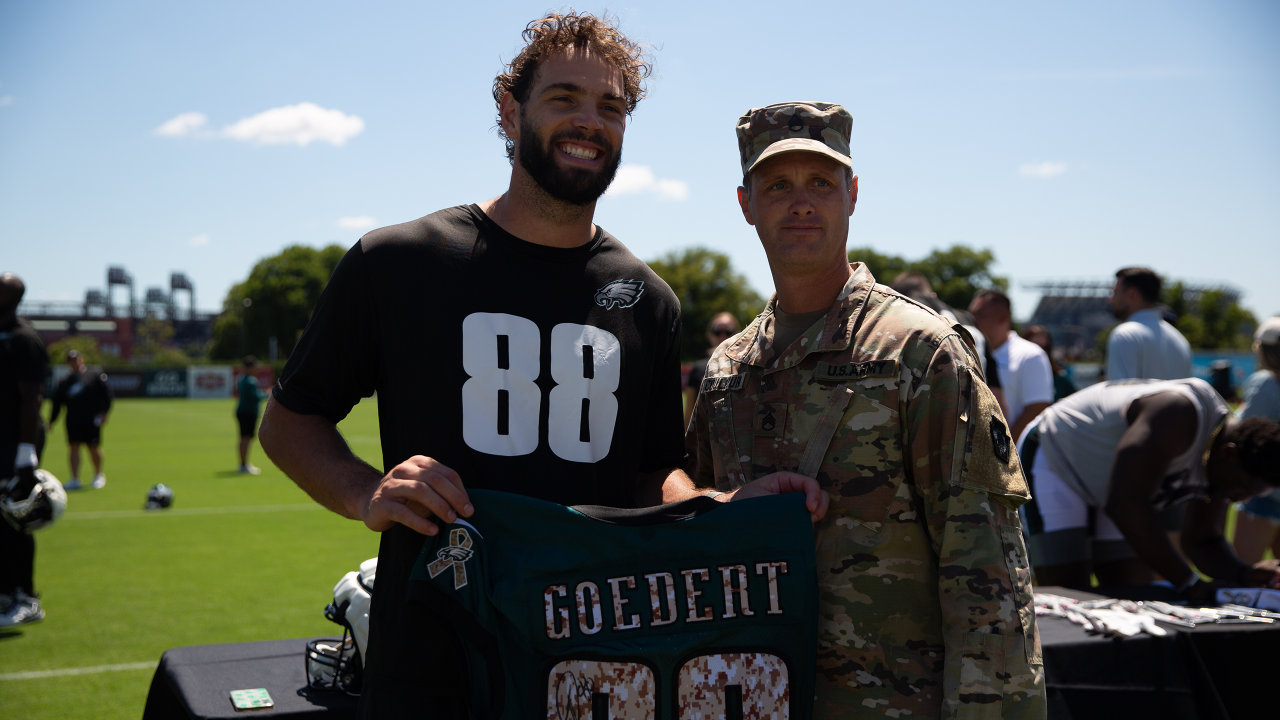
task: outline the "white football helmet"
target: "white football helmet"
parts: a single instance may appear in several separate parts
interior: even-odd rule
[[[308,685],[312,688],[320,690],[339,690],[355,695],[360,695],[362,683],[362,660],[349,633],[345,632],[343,638],[323,638],[307,642],[305,660]]]
[[[0,512],[6,521],[15,528],[24,532],[31,533],[51,525],[64,514],[67,503],[67,495],[60,481],[48,471],[38,468],[35,472],[37,481],[26,498],[0,500]]]
[[[315,689],[341,690],[354,695],[360,694],[363,674],[363,659],[367,646],[369,619],[368,615],[376,570],[377,558],[362,562],[360,572],[348,572],[334,588],[334,599],[324,610],[325,617],[344,628],[343,638],[321,638],[307,643],[305,659],[308,684]]]

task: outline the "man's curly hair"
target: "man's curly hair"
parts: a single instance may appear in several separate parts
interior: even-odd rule
[[[566,14],[550,12],[543,18],[530,22],[522,34],[526,44],[519,54],[504,66],[506,71],[496,76],[493,86],[493,96],[499,109],[497,131],[504,140],[508,159],[514,162],[514,141],[503,131],[500,110],[503,96],[509,91],[522,104],[528,101],[540,63],[549,56],[569,48],[588,48],[595,54],[618,67],[622,75],[627,115],[631,114],[640,100],[648,93],[643,83],[653,72],[652,60],[643,44],[627,37],[616,26],[616,18],[608,14],[600,17],[570,9]]]
[[[1255,417],[1244,420],[1238,425],[1232,439],[1236,444],[1240,466],[1248,473],[1274,487],[1280,486],[1280,424],[1267,419]]]

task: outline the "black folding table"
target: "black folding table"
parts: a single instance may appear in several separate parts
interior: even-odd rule
[[[1280,709],[1271,691],[1280,663],[1280,623],[1203,624],[1191,629],[1160,623],[1169,635],[1157,637],[1144,634],[1127,638],[1112,638],[1088,634],[1083,628],[1063,618],[1043,617],[1037,619],[1043,648],[1050,720],[1130,720],[1149,717],[1164,720],[1247,720],[1280,717]],[[1095,588],[1093,592],[1042,586],[1038,591],[1084,600],[1114,597],[1136,600],[1177,601],[1174,592],[1156,586]]]
[[[1280,660],[1280,621],[1270,624],[1202,625],[1190,630],[1161,624],[1170,633],[1164,637],[1144,635],[1121,639],[1090,635],[1081,627],[1061,618],[1041,617],[1038,622],[1043,648],[1050,720],[1130,720],[1155,716],[1163,720],[1248,720],[1280,716],[1272,690]],[[181,720],[249,717],[355,718],[358,699],[341,693],[313,691],[306,686],[304,658],[305,639],[181,647],[165,652],[151,684],[143,720]],[[235,711],[229,691],[265,687],[276,704],[271,710]],[[1159,588],[1096,588],[1107,596],[1134,599],[1172,599]],[[1047,586],[1038,590],[1081,599],[1095,599],[1104,595]]]
[[[164,652],[152,681],[142,720],[243,719],[249,717],[294,718],[355,718],[358,698],[339,692],[315,691],[307,686],[304,661],[305,644],[312,638],[180,647]],[[231,690],[266,688],[275,704],[272,709],[236,711],[230,697]]]

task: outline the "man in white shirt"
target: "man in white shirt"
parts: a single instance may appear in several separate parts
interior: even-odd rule
[[[1106,352],[1106,380],[1139,379],[1171,380],[1191,377],[1191,353],[1189,343],[1177,329],[1163,319],[1161,311],[1155,307],[1159,298],[1162,282],[1160,277],[1149,268],[1131,267],[1118,270],[1109,303],[1115,316],[1122,321],[1112,332],[1108,340]]]
[[[1027,425],[1054,401],[1053,371],[1047,354],[1037,345],[1020,337],[1012,330],[1011,305],[1008,296],[995,288],[978,291],[968,309],[986,340],[996,362],[1008,409],[1008,419],[1013,437],[1019,437]]]

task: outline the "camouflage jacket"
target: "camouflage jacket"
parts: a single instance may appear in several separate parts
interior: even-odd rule
[[[1029,567],[1016,508],[1030,497],[1005,419],[983,379],[969,339],[930,310],[877,283],[864,265],[854,264],[852,275],[829,313],[786,348],[773,348],[775,297],[752,324],[713,352],[686,438],[688,471],[696,484],[726,491],[778,470],[796,471],[817,479],[832,497],[828,514],[815,528],[820,604],[816,717],[1044,718],[1047,711],[1040,644],[1035,621]]]

